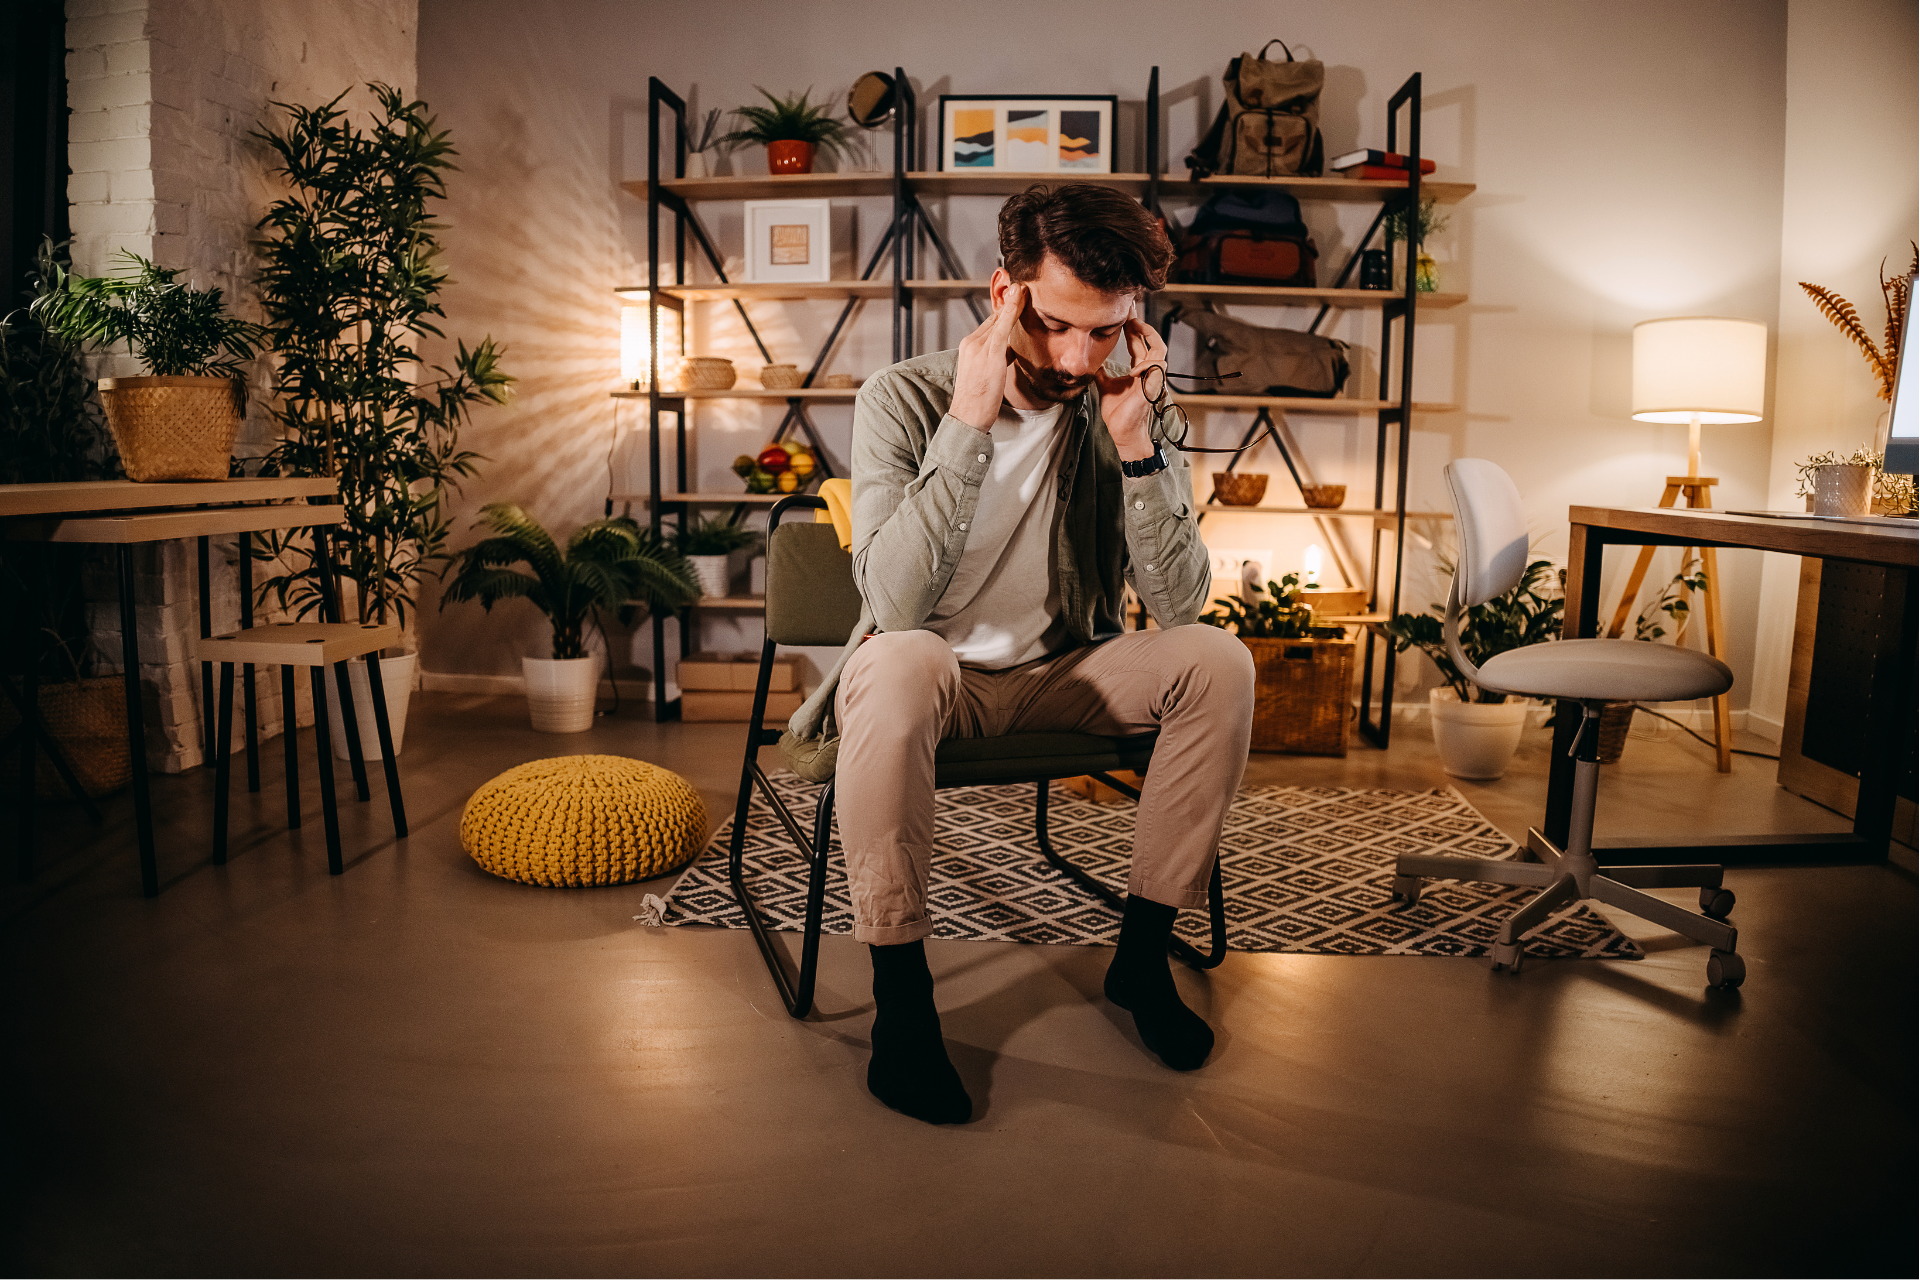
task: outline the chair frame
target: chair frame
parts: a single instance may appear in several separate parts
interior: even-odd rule
[[[780,799],[758,761],[759,749],[779,743],[780,731],[763,726],[776,644],[770,635],[763,641],[730,842],[728,871],[731,886],[786,1009],[796,1019],[804,1018],[813,1010],[837,779],[827,780],[816,802],[810,837]],[[789,972],[790,961],[776,943],[744,881],[744,848],[752,794],[757,785],[810,869],[805,924],[797,971]],[[1036,842],[1045,861],[1072,882],[1117,911],[1123,911],[1125,898],[1061,855],[1051,843],[1048,828],[1049,787],[1054,778],[1087,774],[1086,769],[1037,776],[1030,769],[995,777],[943,784],[936,779],[936,790],[962,785],[1036,784],[1034,821]],[[1223,883],[1219,855],[1216,849],[1208,889],[1210,928],[1209,950],[1202,952],[1177,937],[1170,943],[1169,953],[1195,969],[1210,970],[1223,962],[1227,949]],[[1150,766],[1154,734],[1113,740],[1121,767],[1143,772]],[[787,513],[797,510],[826,510],[825,500],[809,495],[792,495],[775,504],[769,516],[769,538]],[[1107,771],[1092,771],[1089,775],[1138,802],[1140,790]]]

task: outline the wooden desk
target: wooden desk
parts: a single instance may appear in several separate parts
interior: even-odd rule
[[[200,542],[200,606],[202,635],[209,633],[208,537],[299,528],[322,529],[340,523],[345,513],[339,505],[308,505],[300,499],[338,495],[337,482],[327,478],[239,479],[174,484],[109,481],[0,486],[0,536],[13,540],[112,545],[116,547],[129,742],[143,893],[157,897],[159,885],[144,741],[144,712],[140,689],[138,635],[135,617],[133,547],[142,543],[197,537]],[[22,799],[20,835],[22,868],[31,866],[33,802],[30,793]],[[251,623],[250,564],[243,555],[242,572],[244,621]],[[211,679],[203,673],[203,701],[211,701]],[[247,685],[250,747],[252,715],[250,680]],[[31,690],[25,709],[31,712]]]
[[[1899,643],[1891,647],[1884,676],[1896,694],[1875,697],[1862,732],[1873,745],[1862,773],[1853,832],[1827,836],[1722,836],[1692,844],[1616,842],[1594,849],[1599,862],[1755,864],[1880,861],[1886,857],[1900,779],[1895,774],[1911,738],[1914,708],[1915,578],[1920,562],[1920,527],[1859,524],[1746,516],[1707,509],[1571,507],[1564,638],[1588,638],[1596,635],[1604,550],[1609,546],[1685,546],[1747,548],[1905,569],[1903,599],[1887,602],[1903,613]],[[1569,754],[1579,722],[1579,706],[1562,702],[1557,720],[1543,834],[1564,847],[1571,813],[1574,766]]]

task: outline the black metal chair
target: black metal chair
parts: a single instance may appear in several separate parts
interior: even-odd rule
[[[812,1008],[824,904],[835,787],[831,778],[822,786],[813,815],[811,839],[781,800],[757,760],[760,748],[778,743],[782,731],[763,724],[776,645],[844,647],[862,612],[849,553],[841,548],[831,523],[781,523],[789,511],[826,509],[824,499],[795,494],[778,502],[771,511],[767,544],[766,626],[729,852],[729,879],[785,1006],[794,1018],[805,1018]],[[1139,790],[1112,775],[1119,770],[1148,771],[1157,734],[1112,738],[1080,733],[1027,733],[988,738],[946,740],[935,756],[935,788],[1035,783],[1035,836],[1041,855],[1063,875],[1119,912],[1124,898],[1060,855],[1048,839],[1048,786],[1053,779],[1090,775],[1138,802]],[[756,784],[810,868],[805,924],[798,972],[792,974],[744,883],[744,847],[752,792]],[[1205,954],[1176,937],[1170,953],[1197,970],[1219,966],[1227,951],[1222,881],[1217,853],[1209,885],[1210,947]]]

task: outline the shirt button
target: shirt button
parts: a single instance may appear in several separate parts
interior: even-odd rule
[[[962,522],[957,525],[958,529],[963,531],[967,529],[968,527],[967,523]]]
[[[1146,564],[1145,569],[1149,571],[1153,570],[1153,564]]]
[[[987,455],[982,453],[977,455],[976,461],[983,463],[987,461]]]
[[[1144,502],[1137,499],[1134,505],[1136,510],[1144,510]]]

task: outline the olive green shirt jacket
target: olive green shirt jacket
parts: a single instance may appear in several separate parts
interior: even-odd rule
[[[921,628],[945,591],[962,552],[995,445],[989,435],[950,415],[958,352],[950,350],[916,357],[870,376],[856,399],[853,435],[853,571],[865,609],[839,660],[789,723],[788,758],[804,776],[830,776],[831,764],[804,769],[794,747],[822,739],[821,730],[843,665],[865,634]],[[1160,627],[1194,623],[1210,589],[1209,555],[1198,531],[1187,454],[1164,445],[1168,467],[1144,479],[1123,477],[1117,450],[1101,419],[1097,386],[1068,405],[1060,427],[1071,434],[1056,481],[1061,504],[1054,561],[1063,624],[1073,644],[1097,643],[1122,633],[1125,588],[1130,585]],[[1125,373],[1125,360],[1107,365],[1110,376]],[[1157,421],[1153,439],[1164,441]]]

